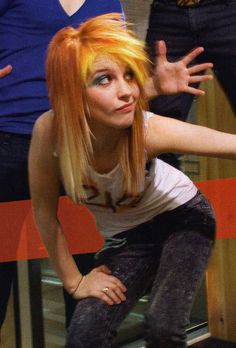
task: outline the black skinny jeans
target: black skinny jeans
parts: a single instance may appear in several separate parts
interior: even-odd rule
[[[104,248],[99,254],[99,264],[106,264],[112,271],[113,275],[120,279],[127,286],[126,301],[121,304],[110,306],[95,298],[87,298],[79,301],[77,305],[68,331],[66,348],[110,348],[114,338],[122,322],[135,304],[151,288],[149,303],[145,318],[147,347],[164,348],[181,348],[186,346],[186,329],[189,323],[189,318],[195,294],[201,283],[213,247],[215,232],[215,221],[213,212],[207,200],[200,192],[193,199],[172,211],[161,214],[150,221],[128,231],[120,233],[116,238],[125,239],[126,243],[120,248]]]

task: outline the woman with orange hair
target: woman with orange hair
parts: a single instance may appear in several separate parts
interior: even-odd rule
[[[66,290],[78,301],[68,332],[66,347],[107,348],[111,346],[119,326],[139,298],[150,289],[150,297],[145,320],[147,347],[178,348],[186,346],[186,330],[194,296],[204,274],[214,243],[215,223],[214,215],[207,200],[183,173],[156,158],[160,153],[172,151],[230,158],[236,158],[236,136],[152,114],[146,111],[146,95],[143,87],[149,76],[150,68],[143,44],[128,29],[122,17],[116,13],[97,17],[84,23],[77,29],[68,27],[57,33],[49,46],[47,61],[47,80],[52,109],[37,120],[32,137],[29,162],[30,185],[36,223],[46,246],[53,265]],[[74,202],[85,204],[95,216],[98,228],[105,238],[105,247],[96,254],[97,267],[83,277],[69,252],[62,229],[57,217],[58,200],[61,182],[64,186],[67,194]]]

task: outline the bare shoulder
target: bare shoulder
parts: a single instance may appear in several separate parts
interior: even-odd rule
[[[54,117],[53,111],[51,110],[48,111],[44,113],[36,120],[33,131],[33,135],[44,136],[53,131]]]
[[[163,152],[163,141],[164,141],[166,137],[166,133],[165,128],[167,128],[167,122],[168,122],[167,118],[159,115],[153,115],[153,116],[149,118],[147,123],[146,144],[146,148],[149,159],[150,158],[156,157],[158,155]]]
[[[56,139],[55,134],[54,115],[52,111],[50,110],[40,116],[36,121],[33,130],[32,139],[33,143],[34,141],[43,146],[51,148],[55,148],[55,143]]]
[[[46,159],[50,160],[57,148],[56,141],[56,136],[55,127],[54,116],[52,111],[47,111],[38,118],[35,123],[32,136],[31,145],[31,152],[36,156],[41,159],[47,160]]]
[[[175,148],[177,150],[179,141],[189,132],[189,125],[186,125],[186,123],[172,118],[158,115],[154,115],[148,119],[147,129],[146,142],[147,153],[150,159],[164,152],[175,152]]]

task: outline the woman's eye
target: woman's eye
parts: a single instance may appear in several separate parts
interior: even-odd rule
[[[133,71],[127,71],[125,75],[125,79],[128,81],[133,81],[135,78]]]
[[[93,81],[93,85],[104,85],[108,84],[111,80],[111,77],[108,75],[101,75],[103,76],[99,76]]]

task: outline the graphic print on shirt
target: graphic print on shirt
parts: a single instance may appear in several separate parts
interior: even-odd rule
[[[122,188],[122,184],[121,180],[117,181],[117,185],[112,185],[109,190],[109,185],[106,186],[106,189],[104,189],[104,186],[99,189],[99,184],[94,180],[90,178],[84,186],[86,193],[87,198],[86,199],[86,206],[95,206],[106,209],[110,209],[114,213],[122,213],[131,208],[136,207],[139,203],[151,182],[149,179],[149,173],[146,169],[145,178],[145,182],[144,186],[135,196],[127,194]]]

